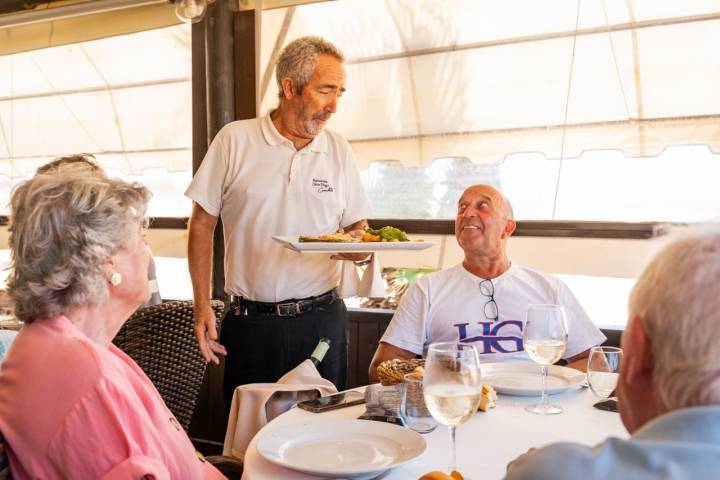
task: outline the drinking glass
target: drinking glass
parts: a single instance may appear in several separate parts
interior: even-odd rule
[[[419,433],[428,433],[433,431],[437,426],[437,422],[430,413],[425,403],[423,391],[423,376],[412,373],[404,375],[399,413],[406,425],[411,429]]]
[[[566,350],[568,337],[564,309],[559,305],[529,305],[523,336],[524,348],[534,362],[541,364],[542,384],[541,400],[538,404],[529,406],[525,409],[533,414],[549,415],[562,413],[562,407],[550,404],[547,393],[547,379],[548,367],[560,359]]]
[[[618,381],[620,365],[622,357],[622,349],[615,347],[602,346],[592,347],[588,358],[587,377],[589,386],[595,395],[602,398],[607,398],[612,395],[615,390]]]
[[[456,456],[455,431],[457,426],[467,421],[477,410],[481,399],[482,389],[479,357],[477,351],[473,345],[454,342],[433,343],[429,347],[425,365],[424,382],[424,396],[426,404],[432,416],[440,423],[449,427],[451,447],[450,471],[456,471]]]

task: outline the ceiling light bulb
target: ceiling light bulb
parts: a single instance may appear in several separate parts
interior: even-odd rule
[[[176,16],[182,21],[188,23],[196,23],[202,20],[207,9],[207,4],[206,0],[175,0],[176,10]]]

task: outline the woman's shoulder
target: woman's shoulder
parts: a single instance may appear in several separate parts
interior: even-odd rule
[[[97,344],[82,334],[64,317],[38,320],[24,327],[15,340],[11,351],[4,363],[3,369],[8,369],[16,372],[18,378],[31,379],[35,389],[45,390],[49,394],[59,391],[63,391],[63,398],[70,400],[95,386],[109,375],[125,369],[124,362],[109,349]]]

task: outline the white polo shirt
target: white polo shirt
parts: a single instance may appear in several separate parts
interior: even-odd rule
[[[324,130],[302,150],[297,151],[291,141],[280,135],[268,115],[262,118],[229,123],[216,136],[185,194],[210,214],[221,217],[224,229],[226,292],[258,301],[273,302],[319,295],[339,285],[341,263],[321,254],[301,254],[288,250],[271,239],[273,235],[314,235],[333,232],[370,216],[370,203],[363,189],[358,171],[348,143],[337,134]]]

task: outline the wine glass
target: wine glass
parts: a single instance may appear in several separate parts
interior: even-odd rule
[[[607,398],[612,395],[615,390],[618,381],[620,365],[622,357],[622,350],[616,347],[600,346],[596,346],[591,349],[588,359],[587,376],[588,384],[595,395],[602,398]]]
[[[479,357],[477,351],[473,345],[454,342],[442,342],[429,345],[425,366],[424,379],[424,396],[427,407],[433,417],[440,423],[449,427],[451,446],[451,456],[450,471],[456,471],[456,458],[455,431],[457,426],[467,421],[477,410],[481,399],[482,389]]]
[[[534,362],[541,364],[542,380],[542,390],[541,399],[538,404],[526,407],[527,411],[536,414],[548,415],[562,413],[562,407],[550,404],[547,393],[547,380],[548,366],[559,360],[566,351],[568,337],[564,309],[559,305],[529,305],[523,336],[524,348]]]

